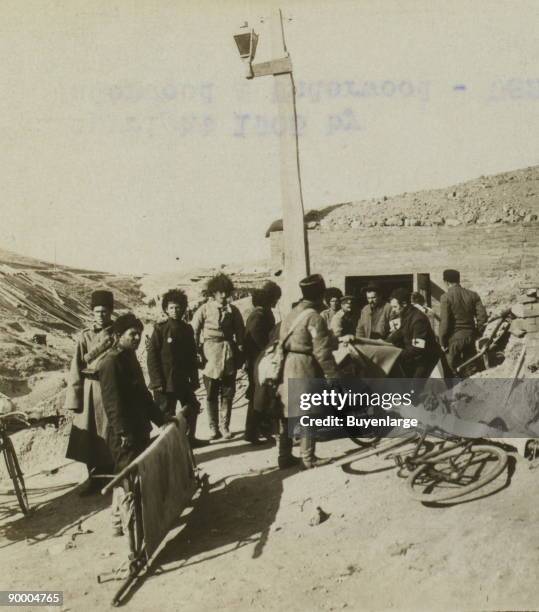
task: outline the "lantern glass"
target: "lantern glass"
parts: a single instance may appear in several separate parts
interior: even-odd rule
[[[241,58],[249,58],[250,60],[254,59],[256,51],[258,39],[258,35],[252,30],[249,32],[243,32],[239,34],[234,35],[234,39],[235,41]]]
[[[251,49],[251,42],[252,32],[246,32],[240,34],[234,35],[234,39],[236,43],[240,56],[241,57],[249,57]]]

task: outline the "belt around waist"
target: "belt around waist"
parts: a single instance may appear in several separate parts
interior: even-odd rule
[[[99,380],[99,375],[98,371],[90,370],[84,369],[86,370],[82,370],[82,372],[83,378],[91,380]]]

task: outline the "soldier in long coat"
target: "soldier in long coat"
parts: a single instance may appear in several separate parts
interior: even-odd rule
[[[337,366],[332,351],[337,348],[335,336],[329,331],[326,323],[319,313],[323,306],[325,284],[322,276],[316,274],[305,278],[299,283],[303,298],[285,318],[281,326],[280,337],[285,353],[282,384],[279,392],[283,405],[284,422],[281,427],[279,441],[279,465],[284,468],[288,461],[292,465],[290,449],[284,448],[287,424],[286,420],[289,416],[288,395],[288,379],[301,379],[324,378],[329,380],[338,378]],[[315,437],[304,430],[301,439],[301,467],[307,469],[327,464],[328,460],[318,458],[315,454]]]
[[[98,479],[91,479],[91,476],[110,473],[112,466],[112,457],[106,442],[108,421],[102,403],[101,392],[97,370],[100,362],[113,345],[111,318],[113,310],[113,293],[101,290],[92,292],[91,304],[94,320],[93,326],[84,329],[78,337],[75,351],[71,364],[66,395],[65,408],[73,412],[74,416],[67,449],[66,457],[86,464],[89,476],[88,485],[80,494],[89,494],[97,490],[102,485]]]

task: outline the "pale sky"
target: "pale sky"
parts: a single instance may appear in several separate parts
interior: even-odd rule
[[[2,213],[0,247],[52,261],[56,250],[57,263],[122,272],[161,271],[265,258],[269,249],[263,233],[272,220],[281,216],[277,137],[271,127],[277,112],[271,76],[247,81],[231,35],[247,19],[261,36],[256,61],[270,59],[268,23],[268,4],[249,2],[184,2],[180,0],[2,0],[0,23],[0,97]],[[351,2],[304,1],[280,4],[286,17],[285,29],[297,87],[303,191],[305,210],[362,198],[444,186],[478,176],[539,164],[539,1],[359,1]]]

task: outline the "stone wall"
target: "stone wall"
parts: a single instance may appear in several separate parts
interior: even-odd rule
[[[462,284],[483,291],[499,282],[504,282],[513,272],[528,272],[539,280],[539,222],[534,223],[459,226],[455,228],[447,227],[379,227],[364,229],[326,230],[318,228],[308,231],[311,271],[323,274],[328,285],[344,288],[344,279],[348,276],[358,276],[421,273],[429,273],[433,284],[434,303],[439,293],[435,286],[442,287],[442,271],[446,268],[455,268],[461,271]],[[271,232],[271,262],[273,271],[283,268],[282,247],[282,232]]]

